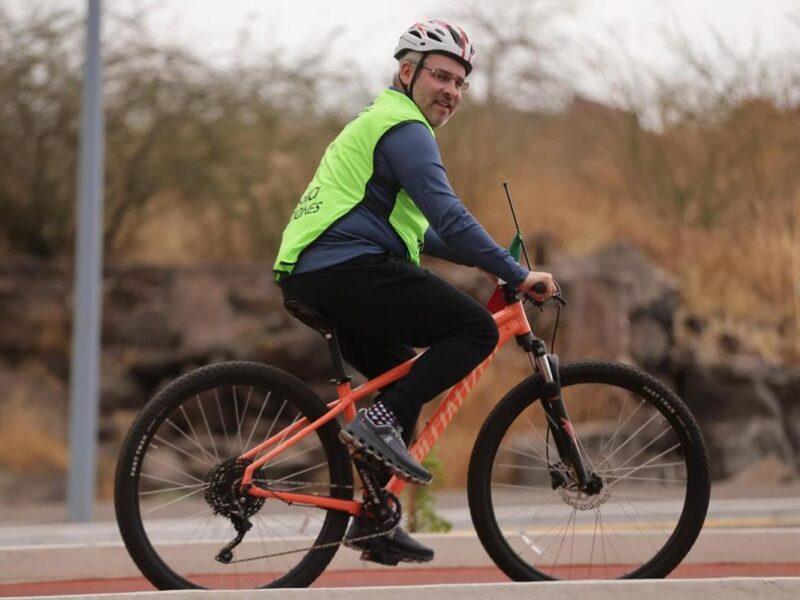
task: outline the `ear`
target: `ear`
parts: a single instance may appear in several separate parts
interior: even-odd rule
[[[400,79],[403,84],[407,86],[409,85],[413,77],[416,66],[409,62],[401,63],[399,73]]]

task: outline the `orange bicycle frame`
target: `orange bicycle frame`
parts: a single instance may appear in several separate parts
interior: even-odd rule
[[[321,417],[311,422],[304,418],[285,428],[245,453],[239,458],[253,461],[245,470],[241,485],[250,495],[281,500],[289,504],[298,504],[342,511],[354,515],[361,514],[362,501],[340,499],[319,495],[277,491],[260,488],[253,481],[254,472],[300,440],[343,413],[345,420],[349,421],[355,417],[355,403],[372,393],[406,375],[419,355],[352,390],[348,381],[337,386],[338,398],[327,405],[330,410]],[[490,355],[463,379],[450,389],[410,449],[412,455],[420,463],[435,444],[461,406],[464,400],[502,347],[511,337],[528,334],[531,330],[522,302],[518,301],[508,305],[493,315],[499,331],[498,343]],[[384,489],[398,496],[407,483],[393,476]]]

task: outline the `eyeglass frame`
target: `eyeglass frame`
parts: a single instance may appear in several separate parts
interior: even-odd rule
[[[410,62],[416,66],[424,69],[430,72],[438,81],[444,85],[448,85],[453,80],[455,84],[456,90],[463,93],[469,89],[471,83],[464,78],[455,75],[444,69],[431,68],[423,64],[422,65],[417,62]]]

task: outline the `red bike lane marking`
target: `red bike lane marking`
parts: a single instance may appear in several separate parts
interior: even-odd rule
[[[340,587],[397,586],[447,584],[492,583],[508,582],[508,578],[496,567],[478,567],[474,568],[382,569],[333,571],[323,574],[312,587]],[[107,580],[85,580],[7,584],[0,584],[0,597],[114,593],[142,591],[155,591],[154,587],[143,578],[123,578]],[[730,563],[715,563],[711,564],[682,564],[671,574],[669,578],[766,577],[800,576],[800,563],[762,563],[752,564]],[[252,584],[258,584],[255,579]]]

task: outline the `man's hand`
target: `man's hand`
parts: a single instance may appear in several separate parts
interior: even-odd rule
[[[531,271],[522,283],[517,287],[518,291],[526,292],[537,300],[543,302],[555,294],[558,289],[552,274],[545,272],[537,272]],[[542,293],[533,292],[533,287],[538,283],[543,283],[546,287],[546,291]]]

